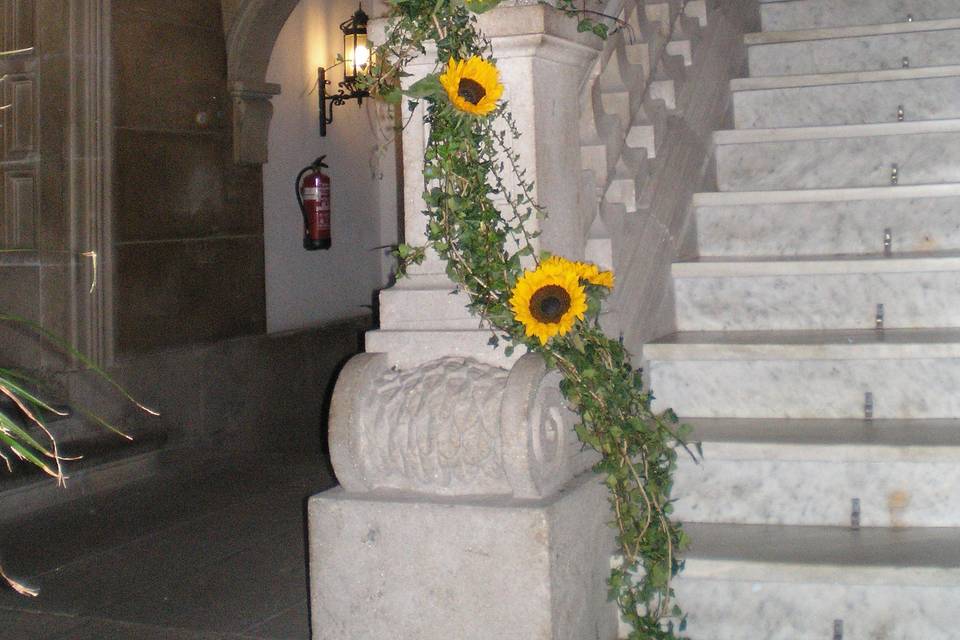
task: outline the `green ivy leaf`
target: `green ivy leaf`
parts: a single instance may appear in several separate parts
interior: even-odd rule
[[[424,98],[431,98],[446,92],[440,83],[438,74],[429,74],[414,83],[410,87],[403,91],[404,94],[410,97],[419,99]]]
[[[464,3],[467,9],[474,13],[480,14],[496,7],[500,2],[500,0],[465,0]]]
[[[378,97],[388,104],[400,104],[403,96],[402,91],[398,88],[394,87],[385,92],[381,92]]]

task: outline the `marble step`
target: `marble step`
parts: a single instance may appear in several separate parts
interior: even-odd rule
[[[960,64],[959,19],[951,19],[877,25],[749,34],[745,36],[749,72],[752,77],[841,72],[902,69],[905,61],[912,68]]]
[[[841,637],[845,640],[949,640],[956,637],[957,610],[960,605],[960,530],[949,528],[863,529],[856,531],[847,528],[693,524],[685,526],[692,541],[683,572],[676,581],[677,601],[689,615],[686,635],[693,640],[825,640]],[[837,623],[842,627],[842,635],[834,634]]]
[[[762,31],[776,31],[905,22],[909,20],[918,21],[960,17],[960,5],[954,0],[870,0],[853,2],[838,0],[788,0],[768,2],[761,1],[760,8]]]
[[[855,507],[862,527],[933,527],[960,526],[960,495],[954,489],[960,482],[960,420],[921,421],[903,420],[774,420],[694,419],[685,421],[695,428],[692,439],[702,441],[704,460],[698,464],[682,455],[673,494],[676,518],[683,522],[724,522],[728,523],[851,526]]]
[[[705,258],[672,264],[678,331],[865,329],[876,328],[878,305],[882,305],[882,325],[886,328],[960,327],[960,253],[946,254],[909,254],[892,257],[882,255],[803,258]]]
[[[734,127],[741,129],[856,124],[960,118],[960,66],[914,68],[883,71],[840,73],[739,79],[731,82],[734,111]]]
[[[720,191],[746,191],[891,186],[895,173],[899,185],[948,183],[960,180],[960,120],[937,120],[922,122],[901,122],[877,124],[718,131],[714,133],[717,183]]]
[[[827,331],[711,332],[680,332],[646,344],[643,349],[644,368],[655,396],[654,407],[657,411],[672,407],[677,414],[693,418],[704,417],[825,419],[829,418],[864,418],[867,393],[872,398],[872,413],[876,419],[932,419],[960,417],[960,330],[955,328]]]
[[[960,184],[933,185],[819,190],[699,193],[694,200],[699,251],[704,255],[743,256],[799,256],[876,253],[883,250],[885,231],[890,230],[892,252],[952,251],[960,248]]]

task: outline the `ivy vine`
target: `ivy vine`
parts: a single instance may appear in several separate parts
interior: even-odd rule
[[[681,526],[670,519],[672,483],[680,448],[696,459],[700,456],[686,445],[690,427],[679,424],[673,411],[654,413],[639,370],[634,368],[622,343],[605,335],[598,323],[603,301],[613,283],[613,275],[589,265],[535,252],[530,221],[546,214],[533,198],[533,188],[510,145],[521,135],[503,100],[486,111],[480,101],[498,89],[492,47],[478,29],[475,14],[493,8],[500,0],[391,0],[385,40],[376,48],[369,71],[360,82],[371,94],[394,104],[406,100],[411,117],[421,104],[430,133],[424,157],[424,195],[428,245],[446,260],[448,274],[468,296],[468,307],[492,329],[491,345],[504,342],[508,356],[518,344],[538,354],[562,373],[561,392],[580,418],[576,431],[582,443],[600,453],[601,459],[594,468],[609,489],[614,531],[622,556],[608,579],[610,597],[618,603],[623,619],[632,626],[631,639],[672,639],[685,629],[686,618],[673,601],[672,578],[683,568],[681,553],[689,542]],[[432,73],[403,89],[409,63],[427,52],[426,43],[436,44],[436,65]],[[579,19],[581,29],[605,38],[609,21],[596,21],[569,0],[561,0],[558,9]],[[396,253],[403,268],[424,259],[426,247],[400,246]]]

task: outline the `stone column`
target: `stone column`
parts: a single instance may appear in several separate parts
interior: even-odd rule
[[[526,178],[535,184],[534,196],[550,213],[546,222],[530,221],[531,231],[542,225],[540,242],[543,248],[572,258],[583,257],[587,233],[577,209],[580,198],[580,151],[578,134],[580,93],[588,70],[599,54],[599,39],[576,32],[576,22],[543,5],[498,8],[480,16],[480,27],[490,40],[511,109],[523,137],[513,143],[527,172]],[[386,354],[391,363],[403,366],[418,365],[445,353],[467,356],[498,366],[508,366],[513,360],[486,344],[491,336],[465,308],[465,295],[451,293],[457,288],[447,277],[442,259],[431,253],[425,262],[391,288],[381,293],[380,330],[367,335],[367,350]],[[403,133],[405,236],[409,245],[425,243],[422,159],[428,133],[422,123],[422,112],[416,112]],[[413,74],[407,81],[411,83],[434,70],[435,53],[431,52],[407,69]]]
[[[367,334],[367,352],[351,360],[340,375],[334,394],[330,419],[330,451],[340,487],[311,498],[309,508],[312,625],[314,640],[408,639],[414,640],[613,640],[618,618],[606,595],[613,541],[606,489],[589,469],[596,458],[582,449],[573,430],[577,417],[566,408],[558,387],[559,373],[548,372],[540,356],[519,353],[510,358],[487,344],[490,335],[466,309],[440,258],[434,254],[381,297],[381,330]],[[579,223],[580,160],[578,131],[580,91],[600,46],[575,30],[575,22],[540,6],[502,7],[481,17],[481,26],[491,40],[507,98],[523,135],[515,147],[551,218],[542,224],[541,246],[574,259],[583,256],[587,233]],[[403,134],[406,239],[412,245],[424,241],[422,158],[426,132],[417,113]],[[412,67],[411,82],[434,69],[431,55]]]

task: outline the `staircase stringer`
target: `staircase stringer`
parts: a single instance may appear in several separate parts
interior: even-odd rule
[[[621,16],[631,26],[622,37],[610,39],[582,106],[581,137],[585,194],[592,184],[598,205],[586,212],[587,257],[616,270],[617,283],[604,324],[609,333],[622,335],[631,350],[638,352],[645,341],[673,331],[675,323],[669,266],[680,256],[695,255],[694,226],[690,205],[692,194],[706,186],[712,151],[709,136],[729,118],[729,80],[740,75],[745,59],[741,36],[756,27],[756,3],[752,0],[739,0],[730,3],[664,2],[649,0],[626,5]]]

